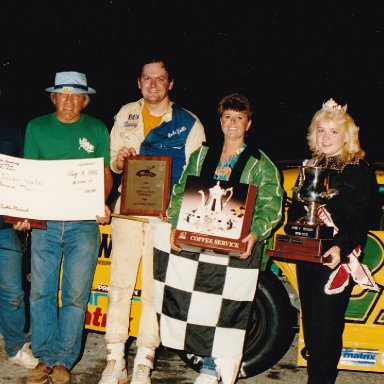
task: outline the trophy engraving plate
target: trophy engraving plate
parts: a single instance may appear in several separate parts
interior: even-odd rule
[[[328,227],[323,225],[312,225],[304,223],[296,222],[298,223],[287,223],[284,228],[286,235],[299,236],[316,239],[332,239],[334,230],[332,227]]]
[[[172,156],[137,155],[125,158],[122,180],[121,202],[120,215],[135,215],[152,216],[165,215],[168,206],[170,195],[170,187]]]
[[[257,190],[257,186],[244,184],[232,185],[228,182],[188,175],[186,185],[175,234],[175,243],[185,250],[210,254],[214,255],[221,254],[238,257],[241,253],[245,252],[247,244],[240,241],[249,234]]]

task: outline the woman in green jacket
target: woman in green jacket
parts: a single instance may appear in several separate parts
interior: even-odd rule
[[[238,183],[257,185],[257,196],[254,207],[249,234],[241,240],[247,244],[246,250],[240,254],[239,258],[233,257],[228,257],[228,265],[256,271],[256,280],[264,243],[271,235],[282,219],[282,206],[283,190],[281,185],[280,172],[271,160],[260,150],[255,147],[252,142],[246,142],[245,137],[251,127],[252,121],[252,110],[249,100],[240,94],[231,94],[223,98],[218,104],[218,112],[224,139],[222,145],[208,146],[204,145],[193,153],[180,179],[173,189],[167,215],[172,227],[171,234],[171,249],[188,257],[188,252],[175,244],[174,238],[175,230],[178,220],[187,177],[191,175],[228,181],[235,187]],[[199,347],[186,351],[205,356],[196,384],[217,384],[220,376],[224,384],[231,384],[235,382],[242,357],[242,351],[243,343],[241,343],[239,353],[232,351],[226,355],[225,348],[221,348],[221,352],[209,355],[199,352]],[[206,350],[206,344],[200,351]],[[256,283],[254,287],[253,296],[256,289]],[[239,286],[244,283],[239,281]],[[243,334],[245,338],[245,329]]]

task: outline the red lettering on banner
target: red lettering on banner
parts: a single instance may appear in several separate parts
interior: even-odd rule
[[[107,314],[102,312],[102,308],[98,307],[97,306],[93,312],[88,311],[86,312],[85,321],[85,325],[88,326],[105,327],[106,325],[106,320]]]

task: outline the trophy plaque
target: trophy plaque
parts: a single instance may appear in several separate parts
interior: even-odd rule
[[[175,243],[185,250],[215,255],[220,254],[238,257],[241,253],[246,251],[247,244],[240,241],[249,234],[256,196],[257,189],[255,185],[240,184],[232,185],[226,181],[204,178],[188,175],[175,234]]]
[[[143,155],[125,157],[122,180],[121,202],[120,215],[135,215],[152,216],[165,215],[168,206],[170,195],[170,187],[172,156]]]
[[[300,173],[298,186],[294,188],[297,200],[306,205],[307,214],[296,222],[287,223],[284,228],[285,234],[277,234],[275,237],[274,248],[265,250],[267,255],[276,258],[297,261],[306,261],[318,263],[322,263],[326,260],[321,256],[333,245],[333,227],[328,227],[318,218],[316,213],[319,206],[339,193],[337,190],[329,188],[329,181],[331,173],[335,171],[326,168],[311,166],[304,166],[300,168]]]

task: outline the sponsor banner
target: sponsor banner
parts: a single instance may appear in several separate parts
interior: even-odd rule
[[[111,225],[100,225],[101,241],[99,255],[87,309],[85,320],[85,328],[94,331],[105,332],[107,317],[108,296],[110,277],[110,267],[112,254]],[[138,335],[141,309],[141,264],[140,267],[132,300],[131,307],[129,335],[135,337]]]
[[[374,326],[365,324],[351,324],[347,322],[343,336],[344,344],[338,366],[339,370],[351,370],[373,372],[384,372],[384,349],[382,325],[378,326]],[[299,333],[297,353],[297,364],[301,367],[307,367],[307,362],[303,356],[304,342],[302,329],[300,328]],[[353,346],[358,344],[360,340],[364,340],[364,345],[359,348],[354,348]]]
[[[343,348],[340,360],[340,365],[347,365],[372,367],[376,365],[379,352],[376,350],[366,350],[347,348]]]

